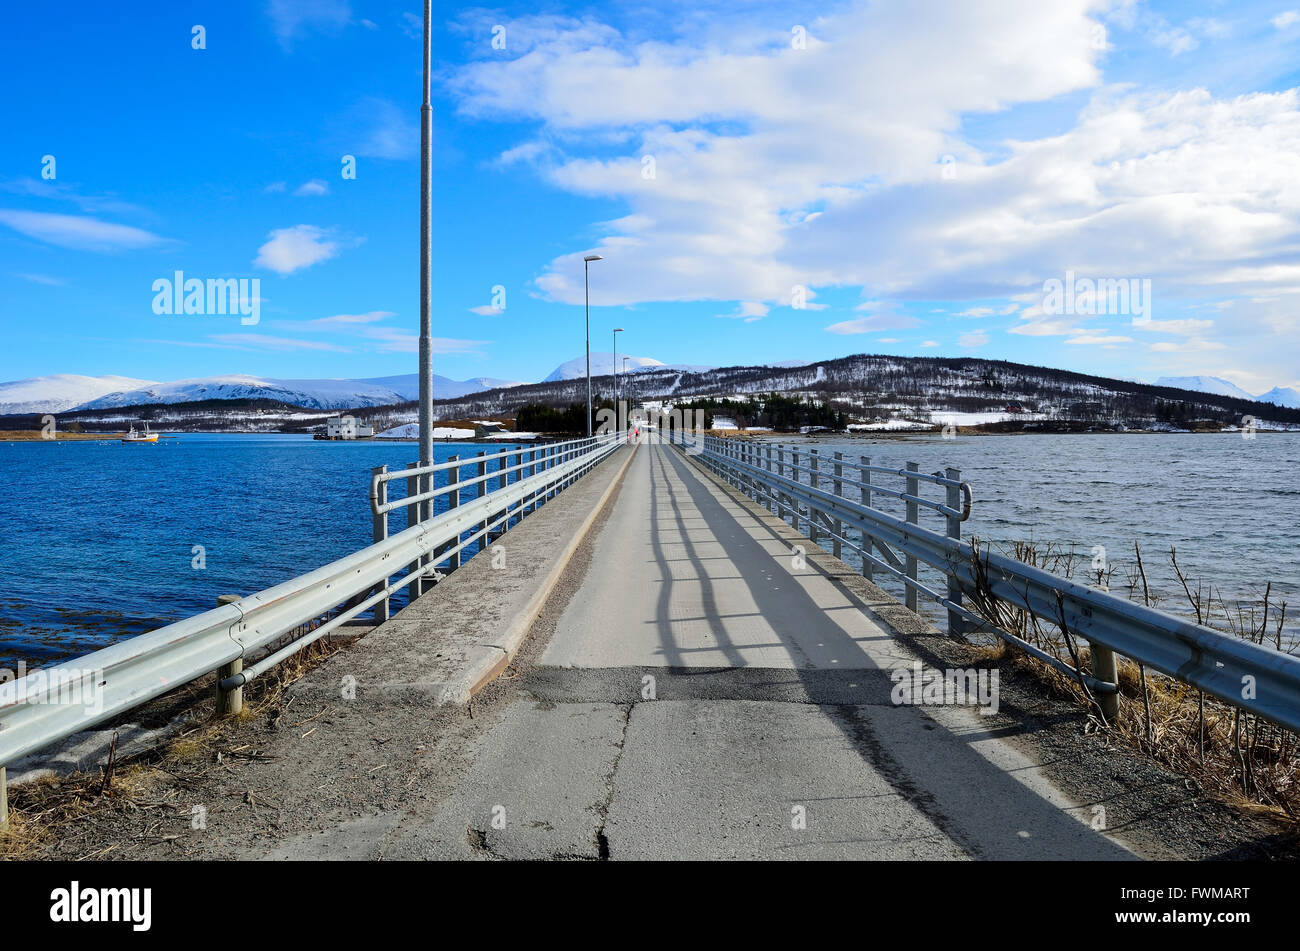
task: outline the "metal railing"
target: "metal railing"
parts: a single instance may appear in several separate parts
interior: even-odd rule
[[[491,532],[502,532],[523,513],[532,511],[598,464],[623,443],[618,433],[525,449],[513,449],[467,462],[458,460],[392,474],[377,469],[371,484],[376,540],[369,547],[281,584],[73,660],[0,685],[0,767],[140,705],[214,671],[218,671],[218,709],[232,709],[227,697],[260,674],[371,608],[376,608],[376,620],[386,619],[389,597],[407,586],[431,580],[438,565],[459,559],[460,552]],[[446,485],[412,493],[412,498],[387,501],[386,485],[394,477],[431,480],[439,472],[449,473]],[[409,506],[408,528],[390,537],[387,532],[387,512]],[[421,519],[419,504],[443,497],[452,500],[444,512]],[[460,467],[477,463],[477,475],[461,481]],[[241,664],[253,654],[260,658],[245,670]],[[486,474],[486,465],[502,459],[496,471]],[[485,490],[489,480],[497,480],[495,492]],[[472,488],[475,496],[467,500],[462,495]]]
[[[821,533],[831,540],[834,555],[846,544],[862,556],[864,576],[880,568],[903,581],[908,591],[908,606],[914,610],[918,592],[947,608],[950,633],[990,632],[1089,686],[1108,720],[1118,714],[1116,653],[1153,668],[1222,700],[1293,730],[1300,730],[1300,658],[1250,642],[1056,575],[997,552],[977,549],[960,535],[960,524],[971,512],[971,490],[955,468],[927,476],[913,464],[902,470],[871,465],[865,457],[852,467],[837,453],[826,470],[827,458],[809,450],[801,463],[799,450],[742,438],[722,438],[674,431],[669,439],[724,479],[816,541]],[[966,609],[963,597],[989,595],[1080,636],[1090,644],[1090,675]],[[916,580],[917,562],[936,568],[946,578],[946,590],[939,592]],[[906,502],[908,517],[901,519],[870,504],[876,493]],[[945,534],[918,525],[919,508],[930,508],[946,518]],[[922,481],[946,488],[944,504],[921,498],[917,492]],[[903,492],[872,483],[871,474],[890,474],[908,480]],[[858,479],[845,477],[846,466],[859,470]],[[859,490],[858,500],[845,497],[846,487]]]

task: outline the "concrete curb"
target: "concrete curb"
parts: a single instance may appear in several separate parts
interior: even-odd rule
[[[348,651],[337,656],[290,688],[290,693],[323,700],[339,698],[339,673],[353,675],[356,700],[433,705],[463,705],[508,668],[582,542],[618,490],[637,451],[634,445],[602,488],[592,484],[588,507],[548,522],[545,507],[538,515],[543,522],[532,522],[532,515],[513,531],[541,530],[544,523],[552,534],[533,537],[530,543],[547,553],[536,576],[519,589],[514,604],[504,605],[506,614],[492,615],[492,595],[471,594],[488,574],[487,562],[474,557],[412,606],[403,609]],[[559,496],[562,512],[565,500],[580,501],[572,495],[600,471],[600,465]],[[448,629],[448,611],[460,621],[460,631]]]

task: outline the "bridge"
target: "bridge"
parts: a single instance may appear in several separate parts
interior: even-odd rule
[[[218,715],[241,714],[244,689],[313,642],[345,637],[350,643],[306,671],[261,719],[235,726],[246,754],[196,793],[219,836],[189,836],[186,855],[258,858],[701,858],[1134,859],[1145,848],[1098,818],[1099,795],[1068,785],[1012,719],[998,713],[997,665],[961,653],[962,634],[990,624],[971,601],[992,596],[1068,626],[1091,645],[1088,668],[1064,668],[1086,685],[1102,722],[1115,715],[1115,654],[1136,659],[1294,729],[1300,722],[1300,661],[986,552],[959,538],[972,494],[955,470],[930,475],[763,443],[672,432],[632,445],[616,434],[397,471],[375,470],[371,484],[375,545],[281,585],[23,680],[0,685],[0,760],[16,772],[37,767],[52,750],[206,675],[214,681]],[[918,594],[941,605],[949,630],[940,632],[913,610]],[[909,592],[902,604],[873,582],[883,572],[898,578]],[[233,801],[279,816],[272,827],[252,822]],[[873,507],[878,494],[905,504],[905,519]],[[943,572],[938,588],[917,575],[918,561]],[[931,670],[938,674],[937,702],[921,687]],[[1240,698],[1242,676],[1258,685],[1250,700]],[[1018,650],[1043,652],[996,628]],[[54,702],[75,687],[77,703]]]

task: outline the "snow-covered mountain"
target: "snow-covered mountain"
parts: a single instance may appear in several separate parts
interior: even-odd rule
[[[1292,408],[1300,408],[1300,392],[1291,387],[1275,387],[1265,393],[1261,394],[1256,398],[1261,402],[1272,403],[1280,406]]]
[[[487,377],[480,377],[462,381],[458,381],[434,374],[434,399],[455,398],[469,394],[486,390],[524,385],[521,381],[511,381]],[[419,375],[415,373],[377,378],[364,379],[357,382],[387,387],[402,395],[403,400],[417,400],[419,396]]]
[[[272,399],[311,409],[335,409],[384,405],[402,401],[405,397],[389,387],[352,380],[277,380],[244,375],[230,375],[160,383],[107,394],[79,405],[77,409],[97,409],[150,404],[194,402],[204,400]]]
[[[90,376],[67,374],[60,374],[0,383],[0,414],[55,413],[70,409],[107,394],[153,385],[153,381],[117,376]]]
[[[542,382],[553,382],[574,379],[585,378],[587,371],[586,355],[583,354],[556,367]],[[609,352],[591,352],[591,376],[609,375],[612,371],[615,356]],[[627,358],[628,372],[645,367],[664,368],[663,362],[650,357],[639,357],[628,354],[619,354],[619,373],[622,373],[623,357]]]
[[[1226,380],[1210,376],[1188,376],[1184,377],[1161,377],[1156,380],[1154,385],[1170,387],[1249,400],[1255,400],[1254,396]]]
[[[55,375],[0,384],[0,415],[36,413],[210,400],[271,399],[311,409],[343,409],[385,405],[418,399],[418,374],[359,380],[306,380],[276,379],[237,374],[231,375],[160,382],[116,376],[95,377],[71,375]],[[435,375],[434,396],[438,399],[456,398],[490,389],[521,384],[483,377],[462,382]]]
[[[666,370],[690,372],[706,372],[715,368],[711,366],[678,364],[666,364],[654,358],[634,356],[620,353],[618,357],[619,374],[623,373],[623,359],[627,358],[627,373]],[[552,371],[542,382],[553,382],[583,378],[588,374],[585,354],[561,364]],[[593,377],[610,374],[613,364],[613,354],[608,352],[591,352],[591,373]]]

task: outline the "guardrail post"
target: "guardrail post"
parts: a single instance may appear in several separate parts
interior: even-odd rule
[[[834,495],[838,498],[843,497],[842,470],[843,454],[837,450],[834,454],[833,478],[833,487]],[[834,529],[833,552],[834,557],[841,558],[841,537],[844,532],[843,523],[839,520],[833,520]]]
[[[860,456],[860,480],[863,484],[860,490],[860,503],[865,507],[871,507],[871,485],[870,456]],[[870,555],[874,548],[874,538],[864,531],[861,537],[861,545],[866,555]],[[863,557],[862,575],[870,581],[874,579],[873,565],[868,557]]]
[[[477,474],[481,481],[478,482],[478,497],[482,498],[488,494],[486,474],[487,476],[488,464],[485,460],[486,450],[479,450],[478,455]],[[482,534],[478,543],[478,552],[484,550],[489,542],[489,536],[490,514],[485,516],[480,528]]]
[[[449,456],[448,462],[456,464],[447,470],[449,491],[447,495],[448,501],[448,510],[458,507],[460,502],[460,456],[456,454]],[[449,572],[459,567],[460,563],[460,552],[455,552],[447,558],[447,567]],[[454,543],[458,545],[460,541],[459,532]]]
[[[790,450],[790,467],[791,471],[790,478],[798,484],[802,484],[802,475],[799,470],[799,453],[796,446],[792,446]],[[799,532],[799,521],[801,510],[798,502],[792,495],[790,499],[792,515],[792,527]]]
[[[420,504],[406,505],[407,517],[407,528],[413,527],[420,522]],[[413,601],[423,593],[423,576],[407,585],[408,602]],[[419,476],[407,475],[406,486],[407,499],[420,493],[420,480]],[[423,556],[408,566],[408,573],[419,574],[426,560]],[[419,466],[418,461],[407,464],[407,469],[413,469]]]
[[[388,513],[384,512],[380,514],[374,514],[372,519],[373,541],[377,543],[385,540],[388,536]],[[379,622],[387,621],[390,616],[389,598],[386,597],[374,606],[374,619]],[[378,482],[376,501],[381,508],[388,502],[387,480]],[[372,477],[386,475],[389,468],[385,465],[378,467],[372,468]],[[390,583],[390,578],[386,577],[382,580],[386,588]]]
[[[809,452],[809,484],[814,490],[819,489],[820,478],[819,459],[819,451],[812,448]],[[811,504],[809,505],[807,522],[809,531],[810,542],[817,543],[817,529],[815,519],[816,512]]]
[[[766,470],[769,475],[769,481],[767,497],[767,507],[770,513],[775,514],[777,510],[776,499],[776,489],[772,486],[770,477],[773,471],[773,448],[770,443],[765,446],[765,466]]]
[[[220,717],[241,714],[243,707],[243,688],[239,687],[229,690],[222,690],[220,682],[243,671],[243,658],[237,658],[231,662],[219,667],[216,672],[216,717]],[[218,596],[216,600],[218,607],[240,601],[241,595],[228,594]]]
[[[955,637],[964,634],[966,630],[966,623],[957,613],[950,609],[948,613],[948,625],[949,635]],[[963,600],[962,591],[954,575],[949,571],[947,582],[947,597],[950,602],[960,605]],[[959,485],[948,485],[946,504],[949,509],[961,510],[961,491]],[[960,542],[961,534],[961,519],[950,515],[947,519],[947,536],[955,541]],[[949,466],[945,471],[945,477],[954,482],[960,482],[960,470]]]
[[[1110,684],[1118,684],[1118,675],[1116,657],[1112,649],[1100,644],[1089,642],[1091,675],[1098,680]],[[1119,717],[1119,693],[1098,693],[1097,702],[1109,725],[1113,725]]]
[[[906,501],[906,520],[908,524],[915,525],[919,524],[919,517],[918,504],[914,501]],[[917,558],[909,553],[906,557],[905,566],[905,573],[907,578],[913,581],[917,581]],[[912,586],[907,586],[905,596],[905,603],[907,608],[914,612],[918,610],[918,597],[917,590]],[[909,475],[906,479],[906,493],[914,497],[919,495],[919,478]],[[919,472],[919,465],[914,462],[907,462],[906,467],[908,472]]]

